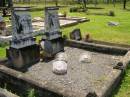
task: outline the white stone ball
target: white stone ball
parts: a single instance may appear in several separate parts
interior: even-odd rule
[[[64,61],[54,61],[53,64],[53,73],[60,75],[63,75],[67,73],[67,63]]]
[[[84,53],[80,55],[79,62],[82,63],[91,63],[91,58],[92,60],[91,56],[92,55],[88,53]]]

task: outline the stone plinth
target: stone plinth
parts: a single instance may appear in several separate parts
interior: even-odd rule
[[[58,39],[49,40],[45,40],[45,45],[44,43],[45,49],[44,47],[45,52],[47,52],[49,54],[54,55],[62,51],[64,51],[64,42],[63,38],[56,38]]]
[[[11,63],[14,68],[19,69],[26,68],[33,64],[37,63],[40,59],[40,50],[39,45],[33,44],[35,45],[24,47],[25,48],[20,48],[18,49],[10,47],[10,48],[6,50],[6,54],[8,55],[6,55],[8,59]]]

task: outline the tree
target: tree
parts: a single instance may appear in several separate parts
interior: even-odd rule
[[[83,0],[83,3],[85,10],[86,8],[87,1],[85,0]]]
[[[58,0],[54,0],[56,6],[58,6]]]
[[[123,8],[126,9],[126,2],[128,1],[124,0],[123,1]]]

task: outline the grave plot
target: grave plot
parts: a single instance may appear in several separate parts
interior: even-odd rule
[[[10,83],[14,85],[19,89],[20,86],[21,91],[24,91],[30,87],[37,89],[41,91],[42,91],[40,95],[46,95],[46,97],[53,97],[52,95],[57,95],[55,96],[54,97],[63,97],[61,96],[68,97],[109,97],[112,91],[118,84],[122,77],[123,71],[123,70],[113,68],[119,63],[121,59],[125,59],[125,55],[126,57],[128,53],[128,48],[122,47],[105,46],[98,44],[89,43],[73,41],[69,40],[65,48],[65,52],[67,55],[67,61],[68,67],[67,74],[63,75],[57,75],[52,72],[52,65],[55,60],[55,59],[48,62],[40,62],[30,67],[29,67],[27,71],[23,73],[7,67],[6,66],[7,61],[5,61],[1,62],[0,69],[0,73],[2,76],[1,75],[0,79],[8,83]],[[82,54],[90,54],[91,56],[91,61],[86,63],[87,62],[80,62],[80,56],[82,56]],[[126,62],[123,63],[128,64],[129,60],[128,58]],[[127,65],[122,65],[125,66]]]
[[[73,26],[79,23],[86,22],[90,20],[84,17],[59,17],[60,26],[63,27]],[[45,29],[44,28],[44,20],[43,22],[42,18],[36,18],[34,19],[32,24],[35,30]]]

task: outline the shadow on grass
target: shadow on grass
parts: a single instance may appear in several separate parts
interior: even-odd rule
[[[108,16],[108,13],[91,13],[89,12],[85,14],[90,15],[99,15],[104,16]]]
[[[125,9],[128,11],[130,11],[130,9]]]
[[[105,9],[101,7],[87,7],[87,9],[96,9],[94,10],[101,9]]]
[[[118,94],[120,89],[121,89],[121,84],[122,84],[124,79],[125,79],[126,74],[127,76],[127,70],[130,70],[130,63],[127,69],[124,73],[123,75],[122,73],[122,77],[121,80],[119,84],[114,91],[113,91],[111,96],[109,97],[114,97]]]

